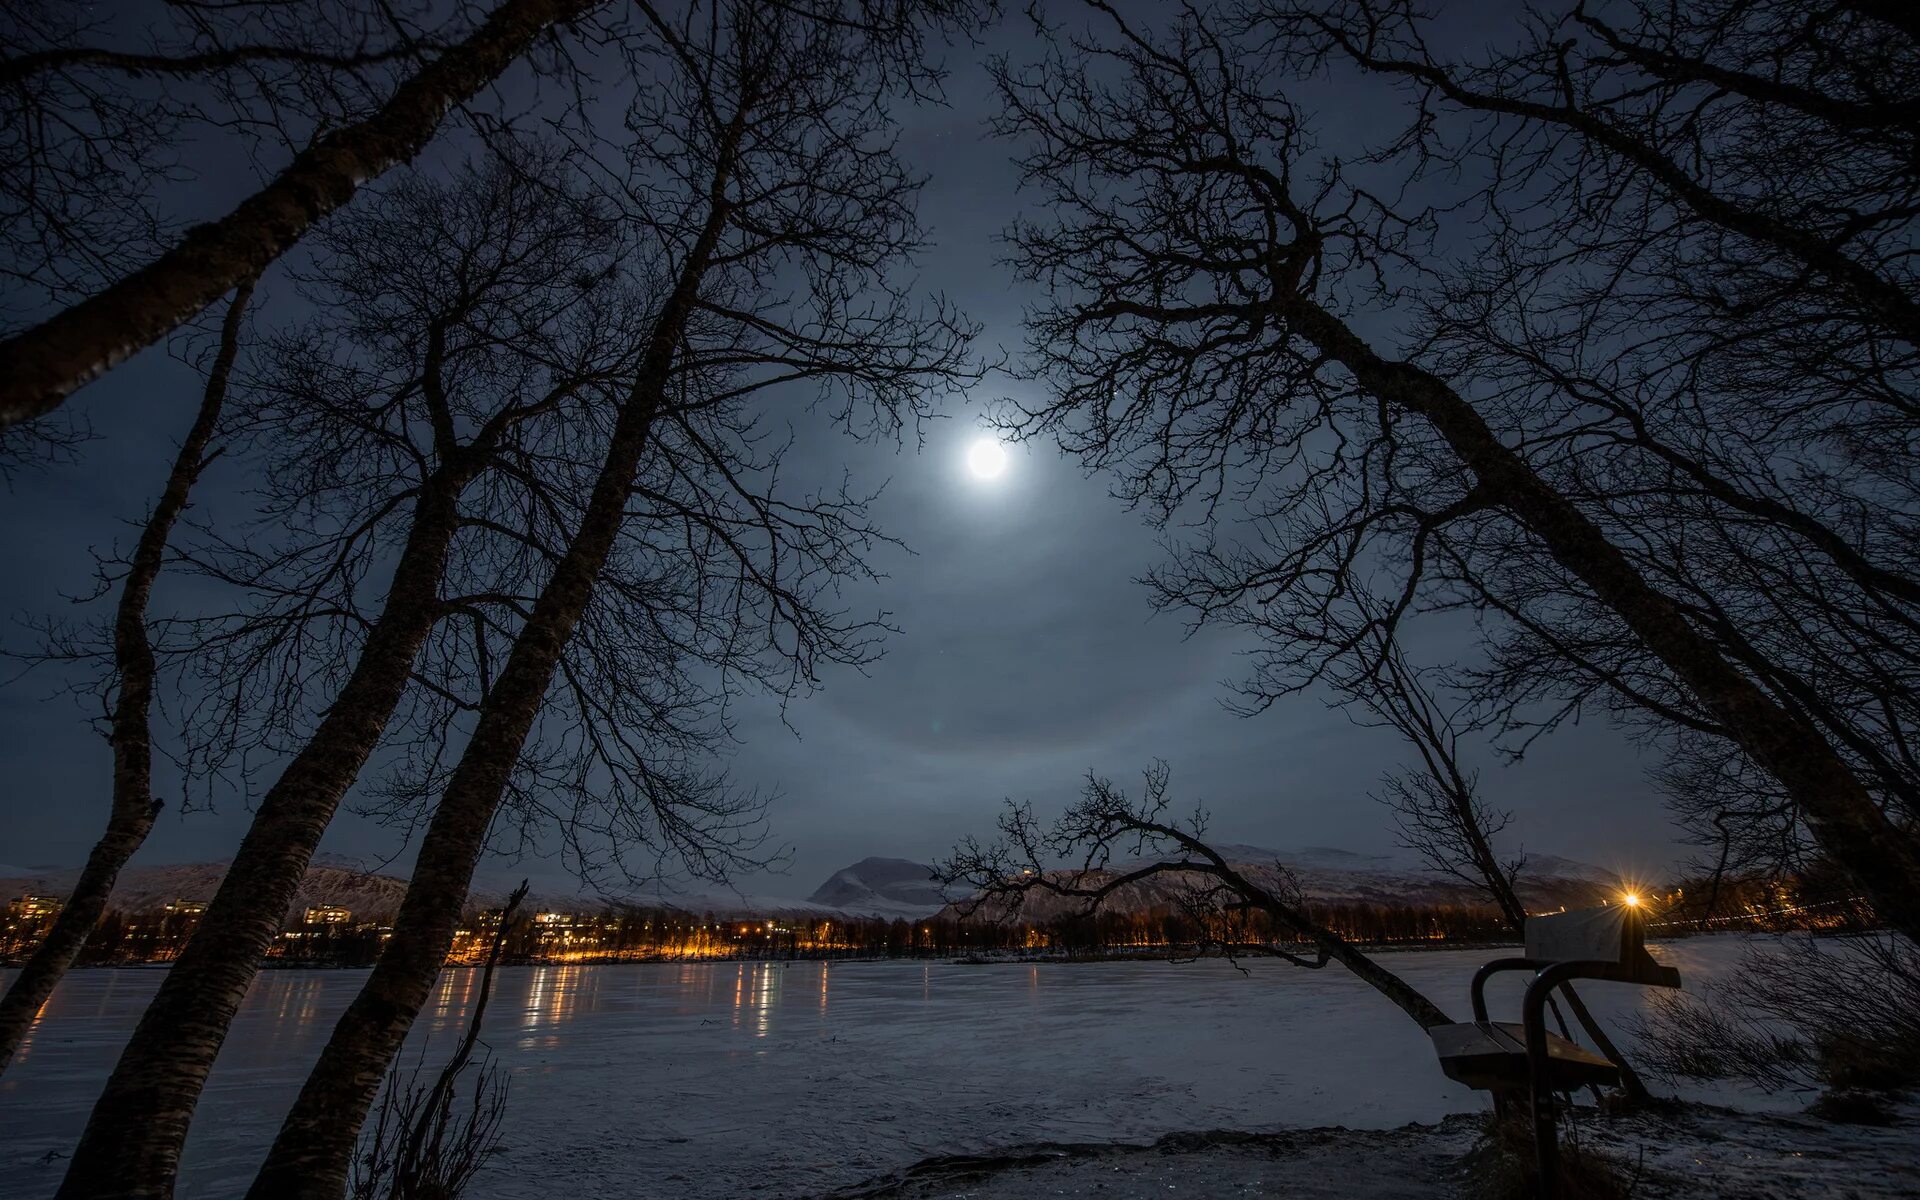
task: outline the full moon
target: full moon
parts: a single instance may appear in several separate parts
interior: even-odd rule
[[[991,480],[1005,473],[1008,463],[1006,452],[999,442],[989,437],[984,437],[975,441],[967,452],[967,464],[974,477],[983,480]]]

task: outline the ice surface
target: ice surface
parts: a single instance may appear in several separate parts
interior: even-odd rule
[[[488,1016],[488,1038],[513,1073],[504,1152],[476,1187],[477,1198],[801,1196],[852,1183],[932,1155],[1039,1141],[1144,1140],[1176,1130],[1344,1125],[1378,1129],[1480,1107],[1485,1101],[1441,1076],[1423,1032],[1400,1012],[1337,966],[1310,972],[1274,962],[1248,962],[1246,975],[1223,963],[958,964],[798,962],[567,966],[503,969]],[[199,1108],[184,1166],[182,1200],[235,1194],[242,1188],[333,1022],[365,977],[360,971],[267,971],[255,983]],[[0,1087],[0,1195],[28,1200],[52,1195],[69,1152],[100,1084],[161,975],[154,969],[76,971],[65,981]],[[1386,954],[1386,962],[1454,1014],[1465,1016],[1467,979],[1489,950]],[[427,1035],[433,1060],[450,1049],[479,973],[450,970],[408,1053]],[[1655,946],[1696,987],[1734,959],[1740,939],[1721,936]],[[1610,1028],[1646,994],[1627,985],[1581,985]],[[1801,1107],[1806,1098],[1693,1093],[1693,1097],[1777,1109]],[[1495,988],[1495,1010],[1517,1000]]]

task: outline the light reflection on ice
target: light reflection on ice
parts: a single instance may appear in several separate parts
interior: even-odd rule
[[[1174,1129],[1300,1125],[1391,1126],[1479,1106],[1481,1100],[1440,1076],[1423,1034],[1398,1011],[1336,967],[1308,971],[1253,961],[1246,976],[1223,964],[710,963],[502,968],[490,1012],[488,1039],[513,1075],[505,1148],[478,1184],[474,1200],[574,1200],[589,1194],[712,1198],[817,1194],[931,1155],[1037,1140],[1146,1139]],[[361,971],[266,971],[250,993],[200,1106],[186,1160],[181,1200],[239,1192],[340,1012],[366,977]],[[71,974],[0,1086],[0,1195],[35,1200],[52,1195],[63,1163],[38,1161],[50,1151],[69,1153],[97,1090],[162,974],[134,969]],[[1387,963],[1451,1011],[1464,1011],[1467,979],[1488,951],[1422,951],[1386,956]],[[416,1031],[430,1040],[429,1063],[450,1050],[477,991],[477,970],[447,974]],[[1739,939],[1714,937],[1659,947],[1695,987],[1736,952]],[[1600,984],[1589,1000],[1609,1024],[1645,999],[1640,989]]]

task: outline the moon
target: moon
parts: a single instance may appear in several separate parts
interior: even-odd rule
[[[966,456],[968,468],[975,478],[984,481],[995,479],[1007,471],[1008,457],[1000,442],[990,437],[983,437],[976,440],[969,449]]]

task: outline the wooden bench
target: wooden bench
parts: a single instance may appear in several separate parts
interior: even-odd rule
[[[1619,1081],[1618,1064],[1545,1030],[1545,1009],[1550,993],[1575,979],[1594,979],[1664,987],[1680,987],[1679,971],[1656,962],[1645,949],[1645,911],[1634,902],[1622,905],[1529,917],[1525,925],[1525,957],[1498,959],[1479,968],[1470,985],[1473,1022],[1435,1026],[1428,1031],[1444,1072],[1452,1079],[1501,1098],[1525,1091],[1529,1098],[1536,1146],[1539,1195],[1551,1200],[1557,1178],[1557,1135],[1553,1093],[1588,1086],[1611,1086]],[[1483,993],[1488,979],[1496,973],[1520,970],[1535,972],[1524,993],[1520,1023],[1490,1021]]]

